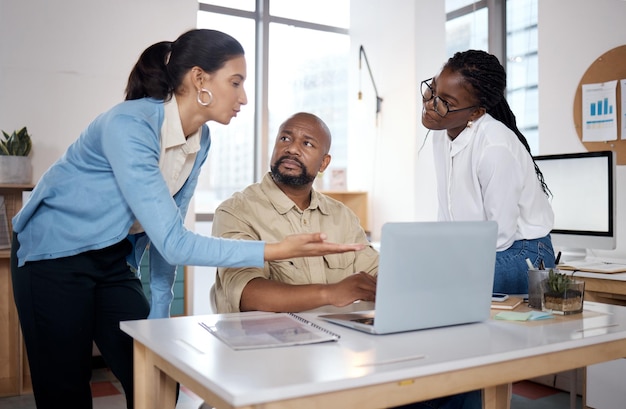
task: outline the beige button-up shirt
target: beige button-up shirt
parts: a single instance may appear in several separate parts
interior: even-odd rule
[[[313,190],[310,204],[307,209],[302,210],[281,191],[268,172],[261,182],[250,186],[223,202],[216,210],[213,222],[213,235],[221,237],[276,242],[291,234],[322,232],[328,235],[328,241],[340,243],[363,243],[369,245],[362,251],[316,257],[298,258],[280,261],[266,262],[264,268],[218,268],[215,287],[217,308],[220,313],[239,312],[241,295],[248,282],[254,278],[261,277],[290,284],[336,283],[352,274],[362,271],[376,275],[378,267],[378,252],[371,247],[356,215],[342,203]]]

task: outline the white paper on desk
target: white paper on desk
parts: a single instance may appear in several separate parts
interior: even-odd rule
[[[222,315],[212,326],[200,321],[200,325],[235,350],[263,348],[299,345],[336,341],[340,338],[337,334],[319,326],[298,315],[290,313],[267,313],[269,314],[233,315]]]
[[[617,139],[617,121],[616,98],[617,80],[602,83],[586,84],[582,84],[582,138],[583,142],[590,142],[609,141]]]

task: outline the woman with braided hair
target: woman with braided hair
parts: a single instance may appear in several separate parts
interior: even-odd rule
[[[515,117],[505,98],[506,78],[505,70],[496,57],[484,51],[470,50],[457,53],[447,61],[438,75],[421,83],[421,90],[423,101],[422,122],[425,127],[433,131],[433,145],[438,191],[438,218],[445,221],[478,220],[495,220],[498,224],[498,231],[494,291],[512,294],[528,293],[527,258],[536,266],[542,263],[546,268],[553,267],[555,258],[549,233],[553,226],[554,216],[548,198],[550,192],[539,169],[533,160],[527,140],[517,127]]]

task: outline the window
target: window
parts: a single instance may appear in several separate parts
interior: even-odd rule
[[[344,0],[340,1],[332,0],[269,0],[270,12],[272,16],[296,20],[347,29],[349,26],[350,2]]]
[[[281,123],[289,116],[296,112],[307,111],[316,114],[328,124],[333,136],[331,151],[332,159],[330,168],[347,166],[348,100],[348,71],[349,37],[343,34],[331,33],[273,23],[270,25],[269,70],[269,132],[268,155],[271,155],[274,138]]]
[[[507,99],[516,117],[518,127],[528,141],[533,153],[537,155],[539,142],[538,121],[538,105],[539,101],[538,92],[538,31],[537,0],[507,0],[506,14],[507,82]]]
[[[447,23],[446,24],[448,56],[452,56],[454,52],[470,49],[483,49],[495,55],[503,62],[507,71],[507,99],[516,117],[518,127],[527,139],[533,153],[537,153],[539,136],[538,129],[538,81],[537,0],[483,0],[479,1],[463,0],[446,0]]]
[[[196,192],[196,212],[198,220],[208,220],[216,207],[233,193],[260,179],[269,168],[269,160],[278,128],[287,117],[299,111],[306,111],[316,114],[326,122],[333,135],[331,167],[347,167],[348,94],[349,18],[350,0],[202,0],[199,5],[198,27],[216,29],[227,33],[238,39],[245,49],[248,71],[245,87],[248,97],[248,104],[228,126],[210,123],[212,142],[209,158],[203,168]]]
[[[446,21],[446,33],[447,55],[452,56],[455,52],[470,49],[478,49],[489,50],[488,37],[488,12],[487,8],[482,8]]]
[[[198,17],[198,28],[210,28],[225,32],[239,40],[245,50],[247,63],[247,78],[244,85],[248,98],[248,103],[228,125],[223,125],[212,121],[209,125],[211,132],[211,145],[209,156],[202,169],[195,194],[195,203],[196,213],[206,214],[212,213],[217,206],[234,192],[246,186],[254,181],[254,165],[255,151],[254,146],[255,102],[255,56],[254,37],[255,29],[254,20],[233,16],[199,12]]]

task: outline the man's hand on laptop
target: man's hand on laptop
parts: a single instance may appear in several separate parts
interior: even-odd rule
[[[339,307],[347,306],[356,301],[375,301],[376,291],[376,277],[364,272],[358,272],[344,279],[337,283],[328,285],[324,291],[326,291],[327,304],[333,305]]]

